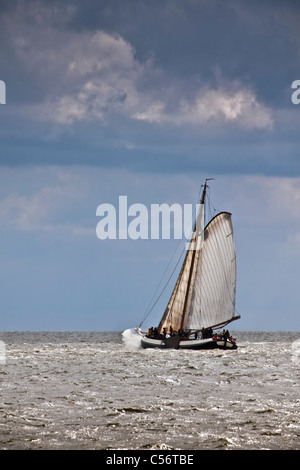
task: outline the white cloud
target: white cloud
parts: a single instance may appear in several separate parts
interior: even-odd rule
[[[51,230],[54,221],[50,222],[54,215],[64,195],[62,188],[56,187],[45,187],[33,195],[29,196],[14,194],[10,195],[0,202],[0,213],[2,221],[6,221],[7,224],[18,230],[24,231]]]
[[[223,209],[223,201],[229,201],[227,208],[233,212],[234,222],[240,229],[245,231],[245,240],[239,238],[239,244],[249,243],[252,237],[260,239],[260,246],[256,246],[258,250],[268,249],[272,244],[276,244],[276,248],[279,252],[274,252],[274,260],[281,254],[282,258],[288,255],[293,257],[300,254],[300,178],[252,176],[223,176],[217,178],[216,191],[218,195],[219,201],[214,201],[218,209]]]
[[[132,115],[132,118],[143,121],[146,121],[152,123],[157,123],[168,122],[172,121],[172,116],[168,116],[165,112],[165,104],[162,102],[156,102],[152,104],[148,107],[148,108],[141,112],[136,112],[136,113]]]
[[[238,175],[234,176],[222,176],[222,187],[226,191],[221,193],[221,200],[226,196],[226,192],[232,195],[234,206],[239,212],[239,219],[244,221],[248,221],[250,225],[256,225],[262,227],[272,227],[285,228],[289,229],[295,227],[300,229],[300,178],[284,177],[274,177],[243,175]]]
[[[270,128],[272,125],[272,120],[270,112],[267,108],[260,104],[252,91],[245,89],[234,90],[232,91],[220,88],[213,90],[208,90],[203,93],[199,93],[192,104],[185,102],[182,106],[185,118],[193,123],[200,123],[212,120],[231,122],[237,122],[241,127],[250,128]]]
[[[291,222],[295,222],[299,223],[300,219],[300,178],[295,178],[274,177],[272,178],[265,178],[261,185],[262,189],[267,196],[267,199],[269,203],[269,209],[275,216],[278,215],[280,221],[284,223]]]
[[[80,176],[68,171],[53,167],[45,168],[29,168],[25,171],[21,169],[2,169],[1,176],[1,183],[3,196],[0,200],[0,217],[2,229],[11,228],[17,231],[26,232],[47,232],[56,230],[66,230],[75,232],[78,227],[84,227],[82,220],[82,201],[85,201],[85,193],[83,188],[81,187]]]
[[[175,112],[167,112],[165,104],[162,102],[153,103],[147,110],[140,113],[136,113],[133,117],[140,120],[159,123],[169,123],[177,125],[187,125],[200,126],[205,124],[214,122],[219,123],[234,123],[241,127],[248,129],[258,128],[271,129],[273,125],[270,109],[259,103],[255,95],[251,90],[244,89],[234,90],[229,90],[221,87],[216,89],[207,89],[198,91],[192,100],[181,99]]]
[[[153,174],[133,172],[128,170],[81,167],[44,167],[13,170],[3,169],[1,174],[0,217],[2,228],[9,227],[19,231],[39,231],[62,230],[78,235],[91,234],[96,237],[95,228],[98,220],[95,214],[97,206],[102,203],[118,204],[118,195],[128,195],[128,205],[135,203],[151,204],[156,203],[196,203],[199,196],[199,187],[205,176],[197,174],[191,175],[177,174],[169,175],[167,186],[165,175],[157,175],[153,181]],[[253,176],[227,176],[215,175],[216,181],[210,183],[212,204],[218,210],[228,210],[233,212],[234,222],[238,227],[250,230],[249,237],[253,231],[270,232],[270,240],[276,239],[279,243],[291,248],[298,246],[300,230],[300,178],[288,178]],[[261,243],[267,243],[266,239]]]

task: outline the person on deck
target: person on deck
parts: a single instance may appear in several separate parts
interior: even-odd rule
[[[230,336],[230,334],[228,330],[223,329],[222,338],[223,340],[224,338],[224,346],[226,346],[226,343]]]

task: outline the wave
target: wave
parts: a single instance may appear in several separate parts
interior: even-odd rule
[[[132,329],[127,329],[123,331],[122,336],[123,341],[125,345],[127,348],[136,350],[140,348],[141,346],[141,334],[138,328],[130,328]]]

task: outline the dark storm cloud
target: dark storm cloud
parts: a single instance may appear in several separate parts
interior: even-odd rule
[[[284,99],[279,88],[290,82],[290,77],[299,70],[299,36],[300,6],[293,1],[233,1],[223,2],[219,0],[201,1],[189,0],[185,1],[167,0],[163,2],[159,1],[134,0],[129,2],[119,1],[90,1],[76,3],[77,12],[71,25],[79,31],[83,26],[93,30],[101,28],[107,31],[116,31],[133,44],[141,59],[152,53],[160,67],[176,76],[199,79],[215,83],[219,74],[230,80],[238,78],[247,84],[253,82],[257,85],[257,92],[262,94],[271,101]],[[279,84],[278,90],[274,85],[274,80]]]
[[[136,0],[126,1],[90,0],[83,2],[74,0],[67,2],[25,1],[3,2],[1,17],[2,50],[0,55],[1,77],[7,84],[7,106],[0,108],[2,148],[0,158],[1,164],[86,164],[128,168],[146,171],[191,171],[202,169],[228,173],[299,174],[298,156],[298,110],[291,103],[291,82],[299,77],[300,43],[298,36],[299,9],[294,2],[242,1],[154,1]]]

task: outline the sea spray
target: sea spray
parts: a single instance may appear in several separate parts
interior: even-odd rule
[[[138,329],[136,328],[132,328],[130,329],[126,329],[122,334],[122,338],[124,343],[127,348],[132,349],[139,349],[141,346],[141,335]]]

